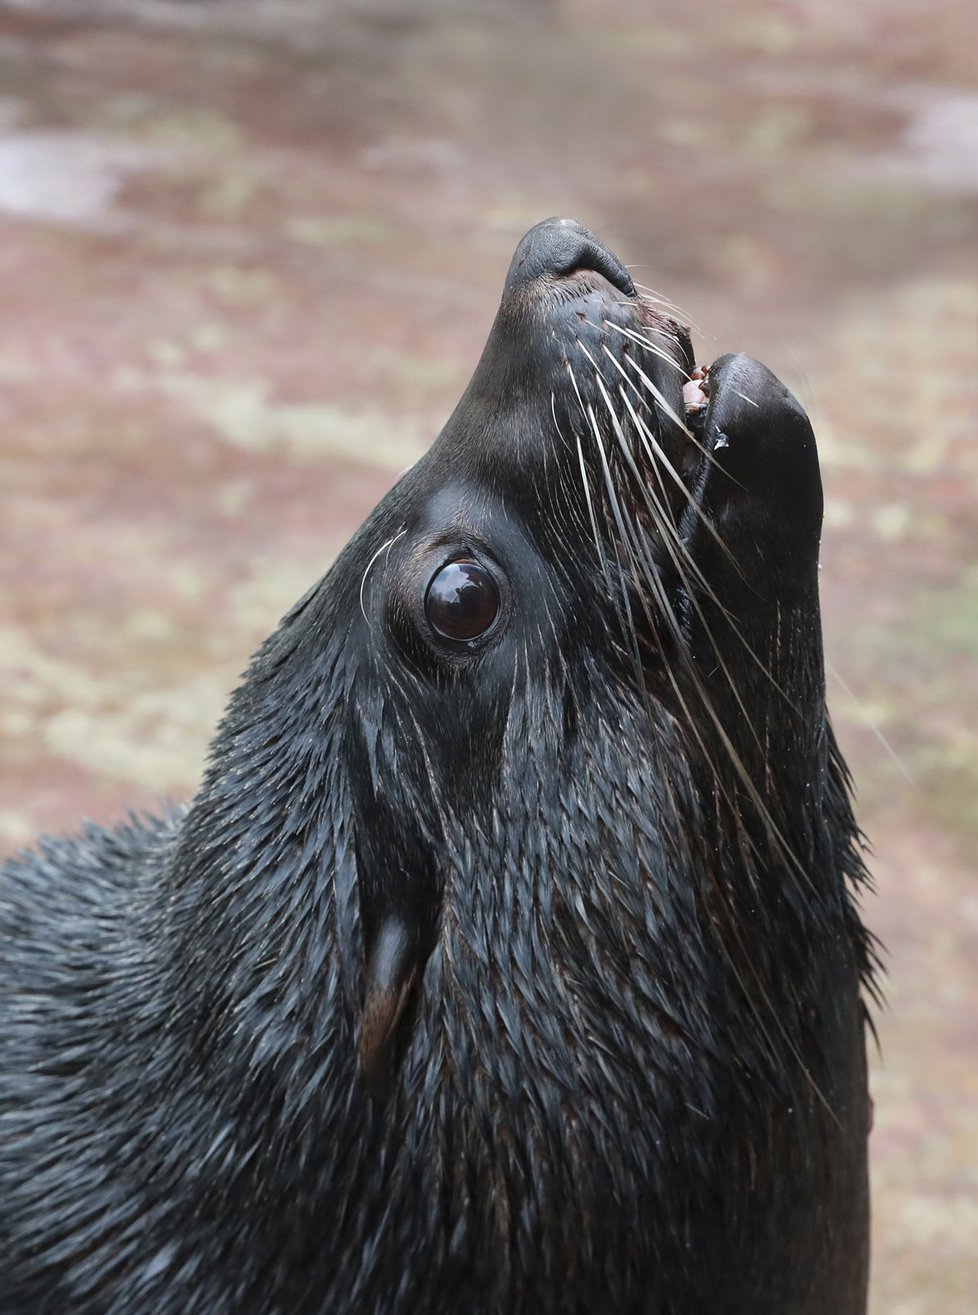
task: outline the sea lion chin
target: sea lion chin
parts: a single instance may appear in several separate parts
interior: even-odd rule
[[[4,1310],[229,1315],[240,1312],[611,1312],[854,1315],[865,1309],[867,1250],[865,987],[872,987],[871,946],[854,905],[864,874],[844,769],[826,715],[817,585],[822,498],[814,436],[800,404],[763,365],[739,355],[697,369],[687,329],[633,284],[619,260],[580,224],[551,218],[518,245],[486,348],[466,391],[432,448],[387,494],[331,568],[258,651],[217,732],[203,786],[186,811],[42,845],[9,862],[0,879],[0,1281]]]

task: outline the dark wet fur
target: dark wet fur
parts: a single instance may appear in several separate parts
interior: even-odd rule
[[[822,496],[808,420],[775,378],[743,357],[713,366],[713,400],[697,446],[668,419],[692,362],[684,333],[631,296],[613,257],[575,229],[580,252],[562,268],[566,234],[543,227],[521,245],[483,362],[438,443],[381,503],[323,581],[295,607],[256,656],[216,738],[204,787],[186,812],[43,845],[6,866],[0,886],[0,1311],[302,1315],[324,1312],[605,1311],[687,1315],[854,1315],[864,1309],[867,1238],[863,981],[871,983],[871,951],[851,894],[865,880],[845,772],[826,721],[815,571]],[[486,643],[446,648],[426,632],[420,601],[434,569],[460,553],[491,563],[503,582],[503,618]],[[374,1004],[390,1027],[364,1049],[361,1020]],[[606,316],[663,349],[674,365],[606,323]]]

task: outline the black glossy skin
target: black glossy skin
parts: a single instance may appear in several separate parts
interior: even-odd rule
[[[864,1310],[867,1256],[866,1095],[861,979],[869,981],[868,945],[849,892],[863,877],[845,779],[825,715],[816,572],[822,501],[814,439],[800,406],[762,365],[740,356],[715,363],[701,449],[676,426],[690,354],[687,336],[638,299],[619,262],[580,226],[552,219],[530,231],[514,256],[498,318],[472,382],[436,444],[382,501],[334,565],[260,650],[216,737],[205,785],[186,813],[52,843],[7,865],[0,887],[0,1307],[6,1315],[51,1312],[175,1315],[317,1315],[321,1312],[648,1312],[653,1315],[855,1315]],[[452,644],[431,632],[422,607],[429,580],[456,557],[486,565],[499,586],[499,617],[484,639]],[[623,379],[601,347],[622,364],[626,348],[662,396],[626,389],[662,450],[654,459],[624,419],[618,437],[586,350],[613,398]],[[641,488],[662,484],[664,518],[643,515]],[[607,326],[609,320],[660,344],[668,361]],[[693,495],[662,473],[668,456]]]

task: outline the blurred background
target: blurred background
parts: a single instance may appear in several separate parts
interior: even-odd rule
[[[569,214],[596,229],[643,283],[676,301],[694,324],[699,361],[739,348],[764,359],[803,399],[820,440],[827,504],[822,579],[831,708],[855,777],[879,891],[865,913],[886,946],[889,976],[875,1070],[873,1315],[973,1315],[978,1307],[978,437],[975,424],[978,306],[978,8],[951,0],[833,0],[682,6],[637,0],[416,1],[68,0],[0,5],[0,838],[11,849],[36,833],[191,794],[225,698],[253,648],[316,577],[397,474],[431,442],[467,380],[489,328],[513,246],[527,226],[551,213]]]

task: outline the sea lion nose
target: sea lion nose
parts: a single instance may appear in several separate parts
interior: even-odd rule
[[[567,276],[584,269],[596,270],[629,298],[637,295],[631,278],[616,256],[611,252],[584,226],[571,219],[552,217],[539,223],[529,230],[517,246],[505,283],[504,295],[510,295],[544,275]]]

